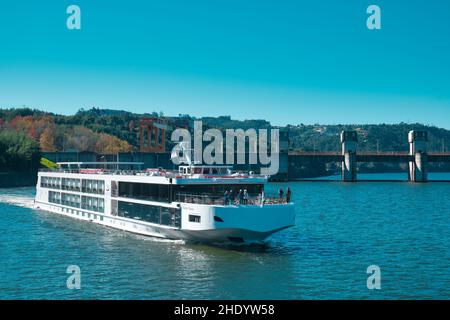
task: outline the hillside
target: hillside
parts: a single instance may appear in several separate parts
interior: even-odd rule
[[[423,130],[428,131],[429,145],[428,143],[429,151],[446,151],[450,150],[450,130],[424,125],[418,123],[412,124],[401,123],[397,124],[372,124],[350,125],[307,125],[289,126],[290,130],[290,134],[291,148],[306,151],[340,151],[339,135],[342,130],[356,130],[358,133],[358,150],[365,151],[409,151],[408,138],[408,132],[411,130]]]
[[[4,168],[11,166],[12,158],[15,166],[22,166],[24,162],[36,158],[34,154],[39,151],[89,151],[101,153],[110,153],[138,151],[139,147],[139,120],[143,117],[163,117],[168,124],[169,128],[191,124],[195,120],[202,120],[204,129],[211,128],[227,129],[270,128],[270,122],[266,120],[236,120],[228,116],[195,118],[188,115],[181,115],[168,117],[161,113],[137,114],[132,112],[93,108],[89,110],[80,109],[76,114],[67,116],[55,114],[27,108],[0,109],[0,130],[2,134],[0,141],[0,166]],[[363,151],[408,151],[407,135],[410,130],[425,130],[429,132],[429,151],[450,151],[450,130],[419,124],[408,124],[404,123],[394,124],[317,125],[305,125],[295,123],[287,126],[290,133],[290,148],[307,151],[339,151],[339,133],[343,130],[358,130],[359,143],[358,148]],[[169,129],[168,138],[171,133]]]

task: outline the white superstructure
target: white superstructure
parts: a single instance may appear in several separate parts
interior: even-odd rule
[[[68,162],[59,164],[59,169],[39,171],[38,177],[35,207],[63,215],[139,234],[164,238],[212,242],[244,242],[261,241],[273,233],[294,225],[295,216],[293,203],[287,203],[286,198],[270,197],[264,193],[264,185],[267,181],[267,177],[246,173],[232,173],[229,166],[180,166],[179,171],[167,171],[160,169],[133,170],[140,163],[96,163]],[[229,196],[225,195],[225,191],[231,192]]]

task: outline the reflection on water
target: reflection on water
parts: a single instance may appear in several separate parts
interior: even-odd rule
[[[351,183],[299,182],[269,185],[273,190],[290,185],[296,205],[296,226],[273,235],[264,245],[213,246],[149,238],[48,213],[30,209],[34,192],[33,188],[0,190],[0,253],[0,298],[113,299],[221,299],[386,298],[449,298],[450,226],[448,222],[450,214],[450,183],[415,184],[407,183]],[[372,264],[378,264],[382,270],[382,291],[369,291],[366,287],[366,267]],[[66,288],[66,267],[71,264],[80,265],[82,290],[72,291]]]

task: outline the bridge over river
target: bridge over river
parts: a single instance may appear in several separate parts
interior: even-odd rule
[[[408,175],[410,181],[415,182],[423,182],[428,181],[428,163],[435,163],[450,162],[450,152],[445,153],[427,152],[428,133],[424,131],[413,131],[409,132],[408,139],[410,147],[409,152],[357,152],[357,133],[354,131],[343,131],[341,134],[341,152],[306,152],[293,150],[289,151],[289,162],[303,163],[322,162],[340,162],[342,170],[341,175],[343,181],[357,181],[357,173],[356,168],[358,162],[378,162],[407,163],[409,168]]]

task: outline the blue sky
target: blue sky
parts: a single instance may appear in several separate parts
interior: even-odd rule
[[[74,113],[80,108],[101,107],[141,112],[162,111],[167,115],[186,113],[198,116],[230,115],[237,119],[264,118],[277,125],[307,123],[372,123],[419,122],[450,128],[450,2],[438,0],[400,1],[327,0],[313,1],[216,0],[82,1],[64,1],[60,0],[28,1],[2,1],[0,8],[0,107],[27,106],[64,114]],[[382,30],[371,31],[366,28],[366,8],[371,4],[380,5],[382,12]],[[81,7],[82,30],[66,29],[66,7],[75,3]]]

